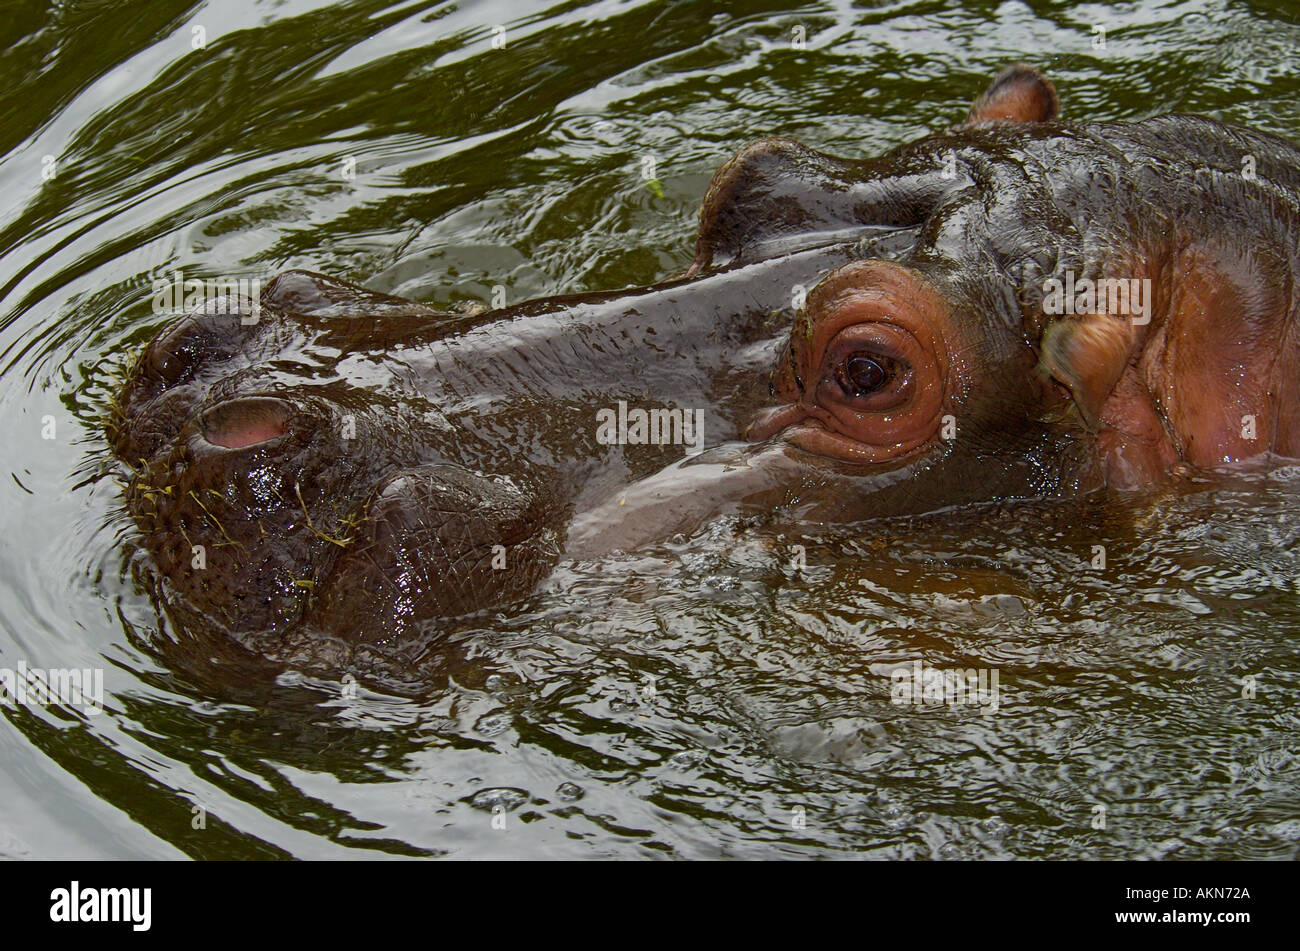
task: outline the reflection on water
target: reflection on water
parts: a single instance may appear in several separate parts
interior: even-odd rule
[[[0,507],[0,667],[103,668],[105,713],[61,706],[8,708],[0,735],[0,854],[15,856],[325,856],[347,854],[506,856],[852,854],[885,857],[1294,857],[1300,847],[1296,650],[1299,471],[1251,474],[1108,507],[1092,502],[1009,506],[843,528],[723,519],[649,553],[563,566],[518,616],[463,622],[408,681],[322,679],[269,666],[225,645],[195,643],[160,620],[133,578],[135,552],[101,431],[111,395],[134,354],[164,321],[148,305],[155,276],[268,278],[285,267],[309,267],[438,304],[483,301],[501,284],[512,299],[654,281],[687,264],[696,205],[713,168],[751,138],[780,133],[846,156],[879,151],[958,118],[1002,63],[1026,57],[1058,79],[1067,116],[1097,120],[1196,110],[1300,139],[1293,54],[1300,32],[1279,3],[1146,3],[1107,13],[1107,47],[1093,48],[1092,22],[1066,4],[813,3],[785,13],[774,4],[612,4],[523,8],[517,3],[227,3],[15,4],[3,69],[0,178],[0,438],[7,470]],[[892,703],[919,660],[923,672],[997,672],[998,704]],[[662,195],[640,178],[644,157],[653,155]]]

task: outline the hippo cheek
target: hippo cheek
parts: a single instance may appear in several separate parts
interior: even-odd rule
[[[558,559],[558,534],[548,523],[548,506],[532,491],[502,477],[491,478],[451,465],[429,465],[397,472],[387,477],[357,512],[358,533],[316,583],[316,599],[305,621],[315,629],[358,643],[390,645],[415,642],[430,621],[464,615],[487,603],[499,603],[526,595]]]
[[[131,406],[129,412],[120,405],[108,427],[108,436],[117,455],[134,467],[146,465],[148,461],[164,451],[175,439],[192,415],[194,407],[202,400],[202,389],[195,384],[187,383],[164,391],[142,406]]]

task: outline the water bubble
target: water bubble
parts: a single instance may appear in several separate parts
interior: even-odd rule
[[[556,790],[557,796],[561,799],[570,802],[575,802],[581,799],[585,795],[585,791],[581,787],[574,783],[570,782],[566,782],[559,785]]]
[[[511,726],[512,718],[508,712],[500,711],[485,715],[475,723],[475,729],[484,736],[495,736],[504,732]]]
[[[973,607],[974,612],[985,617],[993,618],[1002,617],[1008,618],[1024,616],[1028,613],[1024,603],[1018,597],[1007,594],[999,594],[982,597]]]
[[[909,811],[905,806],[897,803],[888,803],[880,809],[880,815],[888,823],[892,825],[900,826],[908,824],[910,820]]]
[[[0,858],[18,858],[30,856],[30,849],[20,838],[5,829],[0,828]]]
[[[989,836],[996,838],[1000,838],[1004,837],[1010,828],[1008,824],[998,816],[992,816],[983,820],[978,824],[980,829]]]
[[[512,811],[530,800],[530,795],[526,790],[509,787],[498,787],[481,790],[470,799],[470,805],[474,808],[490,812],[499,807],[507,811]]]
[[[702,750],[685,750],[672,755],[667,761],[667,765],[671,768],[681,770],[692,770],[707,758],[707,753]]]

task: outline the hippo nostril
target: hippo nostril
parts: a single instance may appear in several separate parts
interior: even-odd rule
[[[204,437],[209,443],[226,448],[241,448],[267,442],[287,434],[295,412],[290,405],[278,399],[267,397],[251,397],[227,401],[211,408],[203,416],[201,424]]]
[[[197,352],[202,346],[204,332],[193,317],[187,317],[157,338],[147,349],[147,365],[152,374],[167,384],[173,385],[180,382],[195,361]]]
[[[202,362],[215,359],[228,359],[246,345],[249,329],[246,323],[251,315],[256,316],[259,312],[251,299],[220,296],[210,299],[156,338],[146,350],[148,371],[167,385],[173,386],[185,381]]]

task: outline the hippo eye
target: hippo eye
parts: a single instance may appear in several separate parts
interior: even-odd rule
[[[894,361],[879,355],[864,353],[855,353],[839,365],[838,380],[841,387],[847,395],[857,397],[868,395],[888,383],[894,374],[895,366]]]

